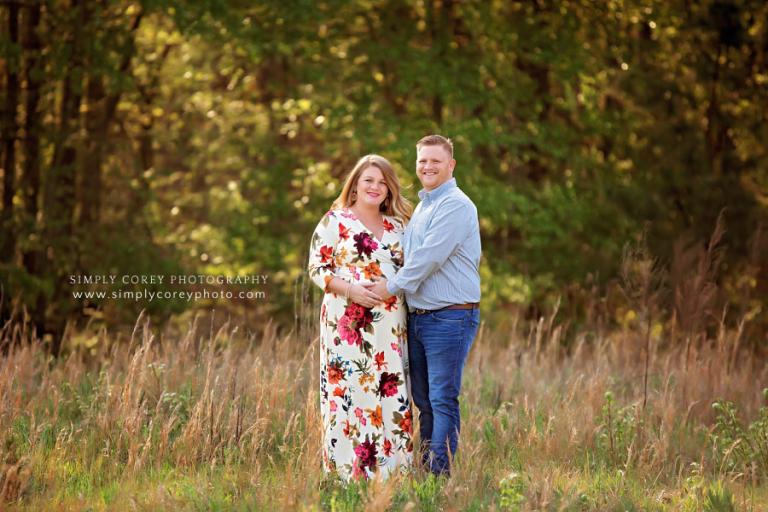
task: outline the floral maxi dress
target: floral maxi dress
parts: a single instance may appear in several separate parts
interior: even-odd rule
[[[407,384],[407,347],[406,308],[401,296],[392,297],[379,306],[368,309],[328,290],[328,284],[335,277],[358,284],[366,284],[382,277],[391,279],[402,265],[403,252],[401,242],[404,226],[396,219],[385,215],[382,239],[378,239],[347,208],[328,211],[315,229],[310,248],[309,271],[311,279],[325,291],[320,314],[320,402],[323,425],[323,465],[326,472],[336,472],[343,479],[368,479],[378,474],[385,477],[394,471],[403,471],[410,466],[412,459],[412,418]]]

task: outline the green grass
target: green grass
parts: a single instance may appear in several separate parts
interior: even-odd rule
[[[0,370],[0,383],[7,399],[0,401],[3,508],[11,510],[313,510],[336,511],[370,510],[651,511],[768,511],[768,491],[762,471],[747,473],[745,467],[760,467],[766,413],[762,396],[748,391],[766,377],[758,371],[747,376],[712,367],[713,355],[704,353],[688,370],[687,399],[703,405],[690,409],[678,385],[685,376],[677,353],[659,354],[655,368],[671,372],[669,379],[651,379],[648,407],[644,412],[633,359],[619,336],[616,346],[569,356],[551,349],[546,358],[488,338],[478,340],[467,365],[461,402],[462,420],[461,447],[450,479],[433,477],[416,468],[409,474],[381,482],[342,483],[321,471],[316,346],[272,339],[256,347],[222,336],[215,349],[196,352],[182,341],[172,350],[164,351],[145,340],[133,347],[104,348],[103,356],[73,356],[50,365],[30,347],[12,353]],[[727,451],[736,440],[750,445],[750,450]],[[722,395],[731,398],[727,406],[711,407]],[[703,374],[720,383],[713,389]]]

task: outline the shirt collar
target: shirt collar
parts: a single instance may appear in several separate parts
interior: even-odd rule
[[[450,190],[457,187],[456,180],[455,178],[451,178],[451,179],[431,191],[427,191],[424,189],[418,192],[420,200],[424,201],[426,200],[433,201],[446,194]]]

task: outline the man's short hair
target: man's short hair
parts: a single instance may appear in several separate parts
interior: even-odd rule
[[[424,146],[433,146],[438,145],[443,147],[449,154],[452,159],[453,157],[453,144],[450,139],[440,135],[432,134],[433,135],[428,135],[419,140],[416,145],[417,150]]]

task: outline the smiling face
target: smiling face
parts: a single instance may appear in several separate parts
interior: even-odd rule
[[[369,166],[361,172],[356,185],[357,199],[361,204],[369,205],[378,208],[388,196],[389,190],[387,183],[381,170],[374,166]]]
[[[418,148],[416,168],[417,175],[421,183],[425,190],[429,191],[433,190],[451,179],[456,162],[442,145],[423,145]]]

